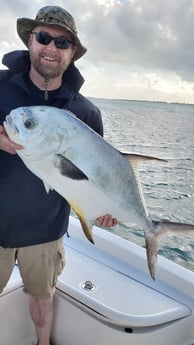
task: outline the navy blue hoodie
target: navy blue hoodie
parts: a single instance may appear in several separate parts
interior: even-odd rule
[[[12,155],[0,150],[0,246],[14,248],[27,246],[49,242],[58,239],[66,233],[68,225],[70,208],[67,202],[55,191],[51,191],[47,195],[42,181],[29,171],[24,165],[18,155]],[[98,133],[103,136],[103,129],[101,115],[99,109],[86,98],[78,92],[84,81],[80,73],[73,63],[71,64],[63,76],[63,84],[58,90],[48,92],[48,101],[45,100],[44,91],[39,90],[31,81],[29,77],[30,61],[28,51],[15,51],[5,55],[3,59],[3,63],[9,70],[0,70],[0,124],[2,125],[6,115],[13,109],[20,106],[43,105],[49,105],[70,110],[80,119],[86,123]]]

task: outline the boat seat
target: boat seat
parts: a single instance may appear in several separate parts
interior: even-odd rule
[[[188,307],[133,279],[109,266],[99,262],[85,253],[81,251],[81,245],[77,249],[72,246],[68,246],[68,240],[65,247],[66,255],[66,266],[58,280],[57,288],[65,293],[70,295],[77,300],[109,319],[114,323],[128,327],[150,327],[165,324],[191,315],[191,311]]]

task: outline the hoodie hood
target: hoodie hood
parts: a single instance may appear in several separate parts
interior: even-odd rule
[[[30,63],[29,51],[27,50],[18,50],[7,53],[3,56],[2,63],[9,69],[12,74],[25,73],[27,73],[30,69],[31,61]],[[63,77],[63,81],[69,84],[74,91],[78,92],[83,84],[84,80],[81,74],[77,68],[75,67],[74,63],[71,63],[67,70],[64,72]]]

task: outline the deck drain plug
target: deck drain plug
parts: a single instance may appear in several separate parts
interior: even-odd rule
[[[95,283],[94,285],[91,281],[87,280],[89,281],[86,281],[82,283],[81,284],[81,288],[86,291],[92,291],[96,290],[96,288]]]

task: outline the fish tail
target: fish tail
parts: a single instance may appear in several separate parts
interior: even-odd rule
[[[155,280],[155,274],[157,258],[158,240],[156,236],[154,235],[151,236],[149,235],[145,232],[145,242],[147,259],[147,263],[150,274],[153,280]]]
[[[181,223],[164,221],[162,222],[152,221],[147,231],[144,231],[145,237],[145,241],[147,258],[147,262],[149,270],[151,276],[155,281],[155,274],[157,257],[158,243],[159,238],[165,235],[172,234],[170,233],[181,234],[187,234],[193,232],[194,232],[194,225],[190,224]]]

